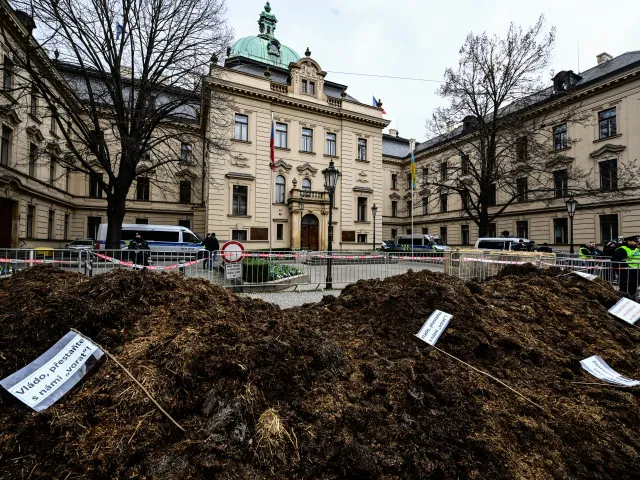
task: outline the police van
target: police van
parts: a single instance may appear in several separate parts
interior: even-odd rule
[[[451,247],[447,246],[445,242],[442,241],[438,235],[418,234],[405,234],[403,235],[397,235],[394,239],[393,251],[411,251],[413,246],[413,251],[442,251],[451,250]]]
[[[150,251],[153,256],[166,253],[168,254],[183,253],[190,257],[200,256],[204,251],[202,244],[202,240],[188,228],[180,226],[157,225],[147,224],[122,224],[120,249],[126,249],[130,241],[134,239],[137,232],[149,244]],[[96,240],[96,250],[105,250],[108,224],[99,224]]]
[[[529,239],[521,237],[483,237],[485,238],[480,238],[476,241],[475,246],[476,249],[489,250],[512,250],[522,239],[525,245],[531,241]]]

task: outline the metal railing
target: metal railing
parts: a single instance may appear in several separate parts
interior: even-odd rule
[[[442,252],[344,252],[292,251],[288,252],[245,251],[241,256],[227,256],[231,263],[224,261],[220,252],[215,252],[210,260],[206,251],[165,253],[119,250],[98,251],[41,248],[37,249],[0,249],[0,279],[35,265],[47,264],[88,275],[99,275],[118,268],[178,272],[190,277],[202,278],[229,288],[247,290],[278,290],[290,287],[322,288],[326,284],[329,265],[333,285],[340,287],[365,279],[381,279],[405,273],[410,269],[414,271],[428,270],[445,273],[468,281],[481,281],[498,274],[507,266],[531,264],[537,268],[559,268],[565,270],[558,275],[578,274],[589,279],[601,278],[620,291],[634,295],[637,289],[639,269],[629,269],[626,263],[612,262],[608,259],[582,259],[572,256],[542,253],[506,252],[491,252],[475,250],[457,250]]]

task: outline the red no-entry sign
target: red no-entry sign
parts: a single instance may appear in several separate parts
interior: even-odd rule
[[[241,261],[243,257],[244,252],[244,248],[240,242],[232,240],[233,241],[228,241],[222,246],[221,253],[222,258],[224,262],[229,263],[233,263]]]

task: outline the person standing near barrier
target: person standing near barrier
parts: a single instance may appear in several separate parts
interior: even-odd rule
[[[139,233],[136,233],[134,239],[130,241],[128,248],[130,250],[135,250],[134,263],[138,265],[149,266],[149,260],[150,248],[147,242],[143,239]]]
[[[638,286],[638,278],[640,263],[640,251],[638,248],[639,241],[638,236],[629,236],[624,239],[625,243],[616,249],[611,260],[614,262],[614,268],[618,268],[620,275],[620,291],[625,292],[635,297]],[[626,262],[626,266],[622,264]]]
[[[208,265],[209,270],[212,270],[213,266],[217,256],[217,253],[220,248],[219,242],[216,237],[214,233],[208,233],[204,241],[203,240],[203,245],[207,251],[207,259],[204,263],[205,269]]]
[[[580,246],[579,253],[579,258],[589,260],[603,255],[601,251],[597,247],[595,242],[593,241],[587,243]]]

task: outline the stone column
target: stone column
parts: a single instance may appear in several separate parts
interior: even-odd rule
[[[301,214],[299,208],[292,208],[290,217],[291,219],[291,247],[294,249],[300,249],[301,245]]]

